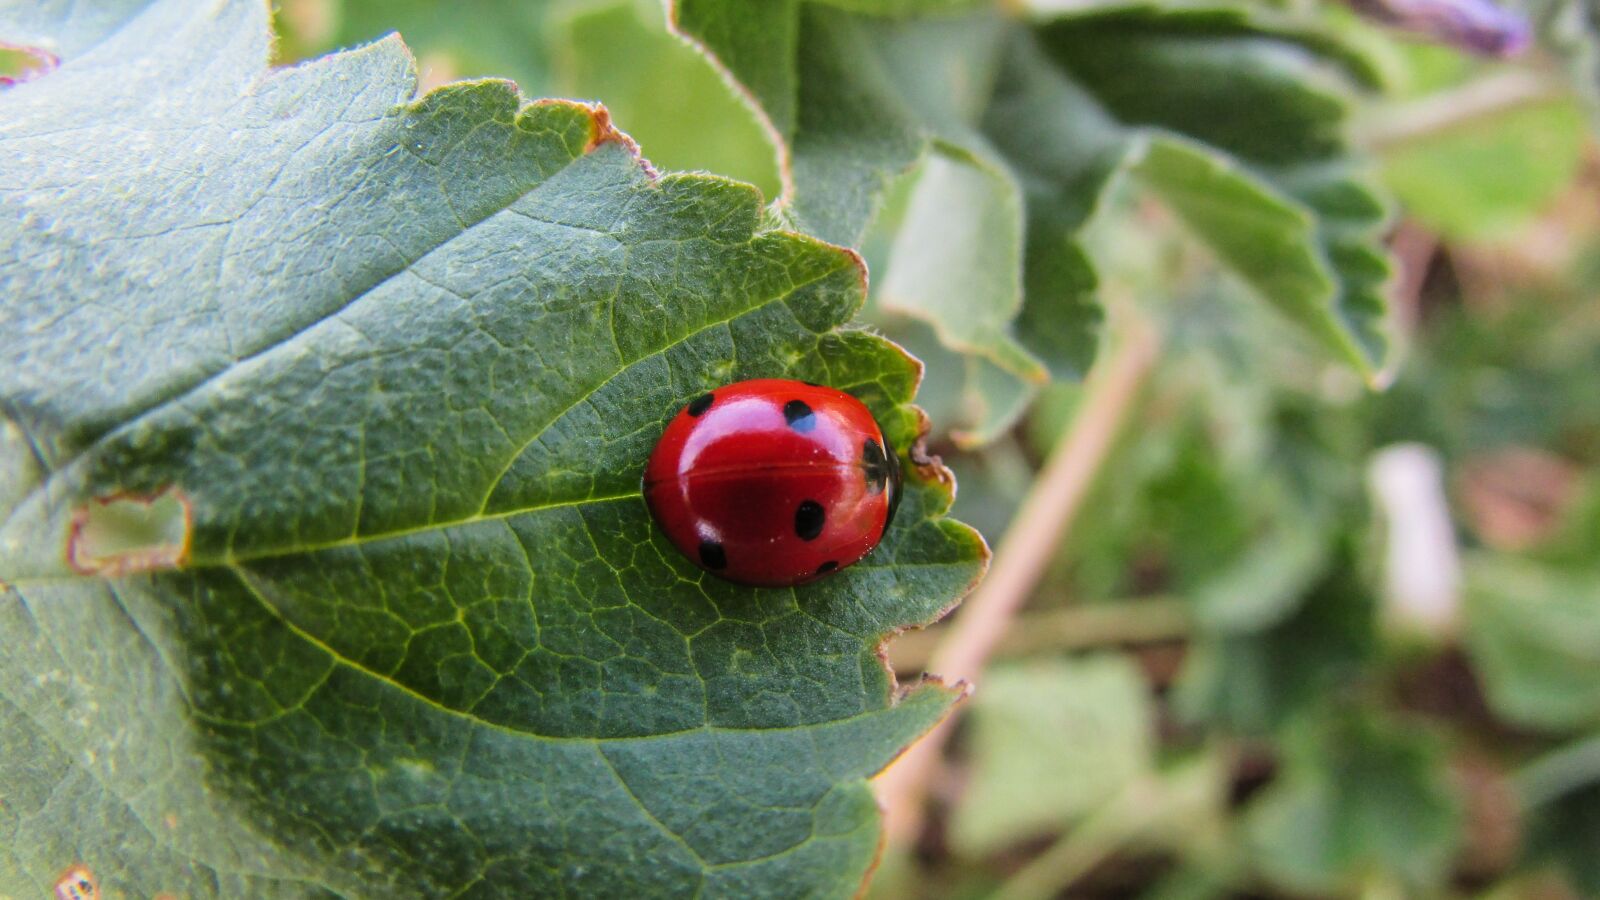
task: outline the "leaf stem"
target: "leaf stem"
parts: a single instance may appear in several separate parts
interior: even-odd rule
[[[1525,807],[1535,808],[1586,785],[1600,782],[1600,732],[1568,744],[1546,754],[1524,767],[1514,778]]]
[[[1145,830],[1168,809],[1162,801],[1160,787],[1153,776],[1148,776],[1128,784],[1126,789],[1109,803],[1067,832],[1054,843],[1010,877],[991,895],[991,900],[1043,900],[1064,894],[1065,890]]]
[[[1482,77],[1452,89],[1437,92],[1413,101],[1392,104],[1369,115],[1355,126],[1355,139],[1369,149],[1381,151],[1451,129],[1480,118],[1563,96],[1568,92],[1566,86],[1550,75],[1525,69],[1514,69]]]
[[[1185,638],[1192,632],[1193,618],[1188,600],[1169,597],[1147,597],[1077,605],[1062,609],[1020,615],[996,646],[993,655],[1003,657],[1022,656],[1049,651],[1072,651],[1131,644],[1154,643]],[[938,644],[946,635],[946,629],[936,626],[927,630],[905,633],[890,646],[890,661],[898,672],[915,672],[927,668]]]
[[[1113,304],[1111,354],[1089,379],[1081,411],[1051,454],[1001,543],[987,578],[963,606],[930,658],[928,669],[948,681],[975,679],[1012,625],[1017,612],[1041,576],[1072,522],[1158,358],[1161,339],[1155,324],[1131,303]],[[954,714],[920,740],[877,779],[878,798],[886,810],[886,833],[889,843],[906,844],[920,831],[927,784],[953,727]]]

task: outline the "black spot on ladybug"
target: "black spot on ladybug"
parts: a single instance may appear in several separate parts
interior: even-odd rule
[[[712,570],[720,570],[725,568],[728,563],[723,545],[719,542],[707,540],[702,540],[698,549],[700,560],[705,567]]]
[[[821,564],[817,569],[815,575],[823,575],[835,571],[838,567],[838,562],[830,560]]]
[[[793,430],[803,433],[811,431],[816,425],[816,418],[810,406],[801,400],[790,400],[783,406],[783,412],[787,423]]]
[[[863,468],[869,492],[873,494],[881,493],[889,482],[892,472],[891,466],[882,447],[875,441],[869,439],[863,443]]]
[[[800,503],[795,512],[795,532],[803,540],[809,541],[818,537],[822,532],[825,522],[825,512],[823,507],[815,501],[808,499]]]
[[[714,394],[708,393],[697,398],[689,403],[686,408],[686,412],[692,417],[697,417],[701,415],[713,405],[714,399]]]

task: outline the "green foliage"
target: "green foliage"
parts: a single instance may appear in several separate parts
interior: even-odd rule
[[[398,38],[271,73],[264,5],[163,0],[105,20],[25,9],[0,27],[6,35],[51,35],[64,63],[48,77],[0,92],[8,164],[1,222],[0,513],[0,785],[0,888],[41,896],[67,864],[88,864],[107,896],[652,895],[850,894],[878,852],[878,813],[863,781],[945,713],[954,695],[933,685],[898,693],[874,651],[885,632],[935,617],[976,579],[985,550],[973,531],[942,517],[951,496],[936,467],[916,466],[895,527],[869,561],[807,589],[755,591],[716,581],[688,564],[653,529],[639,494],[639,469],[663,423],[686,399],[727,380],[779,374],[831,383],[862,397],[901,448],[915,438],[917,365],[888,341],[842,326],[863,301],[862,270],[853,254],[794,232],[764,228],[755,190],[714,176],[654,176],[598,109],[566,101],[526,102],[507,81],[464,82],[415,98],[411,59]]]
[[[1399,145],[1384,158],[1384,179],[1408,209],[1415,210],[1418,219],[1446,237],[1469,240],[1508,237],[1554,201],[1571,182],[1582,157],[1586,122],[1576,102],[1560,99],[1534,106],[1515,108],[1473,128],[1423,136]]]
[[[756,98],[778,137],[793,198],[785,210],[800,224],[839,242],[857,243],[891,180],[922,157],[927,158],[889,259],[882,304],[930,322],[945,345],[980,362],[969,377],[1008,399],[971,410],[959,433],[971,442],[991,439],[1011,423],[1048,372],[1075,379],[1092,361],[1099,318],[1097,263],[1083,233],[1123,174],[1168,206],[1218,258],[1337,357],[1371,376],[1386,356],[1380,287],[1389,268],[1374,239],[1385,215],[1383,203],[1357,173],[1340,133],[1348,102],[1327,71],[1338,68],[1362,83],[1375,77],[1365,61],[1321,34],[1234,7],[1174,9],[1143,5],[1092,8],[1024,24],[987,10],[951,15],[950,3],[896,4],[892,19],[846,5],[796,0],[765,5],[760,19],[741,19],[727,0],[683,0],[675,6],[675,25],[703,45]]]
[[[426,75],[446,81],[462,78],[505,77],[515,79],[525,96],[566,97],[603,102],[618,124],[645,147],[653,164],[661,170],[714,172],[751,182],[770,197],[780,190],[771,149],[753,115],[724,85],[713,67],[695,50],[666,31],[661,6],[649,0],[473,0],[467,3],[440,3],[433,0],[324,0],[289,5],[277,17],[286,43],[279,51],[292,58],[311,57],[337,48],[369,42],[397,30],[417,55]],[[296,6],[312,10],[297,17]]]
[[[449,67],[458,78],[491,76],[514,79],[528,96],[544,96],[554,77],[549,49],[551,3],[537,2],[512,4],[501,0],[470,0],[447,4],[418,0],[330,0],[320,3],[283,3],[274,10],[280,43],[277,53],[289,59],[313,58],[336,48],[357,46],[398,31],[419,58],[425,76],[430,64]]]
[[[1187,664],[1176,700],[1178,709],[1189,719],[1210,722],[1232,731],[1268,734],[1325,702],[1331,694],[1352,688],[1371,656],[1373,646],[1372,602],[1350,570],[1351,560],[1343,555],[1334,557],[1327,571],[1304,593],[1294,595],[1299,609],[1270,627],[1242,631],[1223,628],[1201,633]]]
[[[1419,890],[1438,883],[1459,840],[1460,811],[1442,772],[1437,745],[1391,725],[1341,716],[1309,725],[1305,733],[1292,735],[1279,784],[1255,805],[1249,825],[1264,874],[1296,891],[1349,895],[1362,887],[1386,884],[1407,890]]]
[[[781,191],[773,152],[750,109],[725,86],[721,77],[703,56],[666,31],[662,5],[656,0],[628,0],[608,3],[582,2],[555,19],[549,42],[553,47],[554,84],[551,90],[555,95],[599,99],[646,149],[654,165],[669,170],[705,170],[752,182],[770,199]]]
[[[1600,724],[1600,621],[1594,614],[1600,603],[1600,574],[1584,571],[1568,571],[1502,556],[1478,560],[1470,570],[1467,639],[1491,700],[1499,712],[1509,720],[1529,727],[1567,731]]]
[[[1106,655],[1075,660],[1053,660],[990,670],[970,711],[971,749],[975,762],[970,783],[951,821],[951,838],[959,852],[975,855],[993,851],[1054,830],[1097,809],[1154,768],[1154,718],[1146,686],[1135,665],[1120,656]]]

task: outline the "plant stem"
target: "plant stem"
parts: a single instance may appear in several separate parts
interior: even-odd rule
[[[1114,340],[1109,357],[1088,381],[1083,406],[1068,432],[1059,441],[1001,543],[987,579],[964,604],[930,660],[928,668],[950,683],[974,680],[1011,625],[1016,613],[1040,577],[1079,509],[1157,359],[1161,340],[1155,325],[1130,303],[1113,305]],[[927,783],[953,727],[954,713],[917,743],[876,780],[878,796],[887,813],[886,834],[890,843],[906,844],[920,831]]]
[[[1357,125],[1356,141],[1373,150],[1382,150],[1445,131],[1480,118],[1563,96],[1567,91],[1565,85],[1550,75],[1517,68],[1483,77],[1456,88],[1435,93],[1414,101],[1395,104],[1369,116]]]
[[[1600,733],[1596,733],[1549,752],[1523,768],[1514,778],[1525,807],[1538,807],[1587,784],[1600,784]]]
[[[1020,615],[992,652],[999,657],[1021,656],[1050,651],[1072,651],[1131,644],[1151,643],[1181,639],[1189,636],[1193,623],[1189,602],[1177,598],[1151,597],[1079,605],[1052,611]],[[945,636],[947,631],[936,626],[925,631],[906,633],[890,645],[890,660],[896,671],[909,672],[926,670],[938,644]]]
[[[1045,900],[1058,895],[1139,834],[1167,808],[1161,801],[1159,785],[1152,776],[1133,782],[1115,799],[1070,830],[1038,856],[1010,877],[991,896],[991,900]]]

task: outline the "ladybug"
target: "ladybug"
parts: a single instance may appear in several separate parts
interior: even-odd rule
[[[802,585],[857,562],[879,543],[893,516],[902,492],[898,459],[870,412],[860,401],[838,390],[807,382],[779,379],[755,379],[731,384],[693,399],[671,420],[652,452],[643,476],[643,493],[653,518],[673,544],[700,567],[731,582],[761,586]]]

